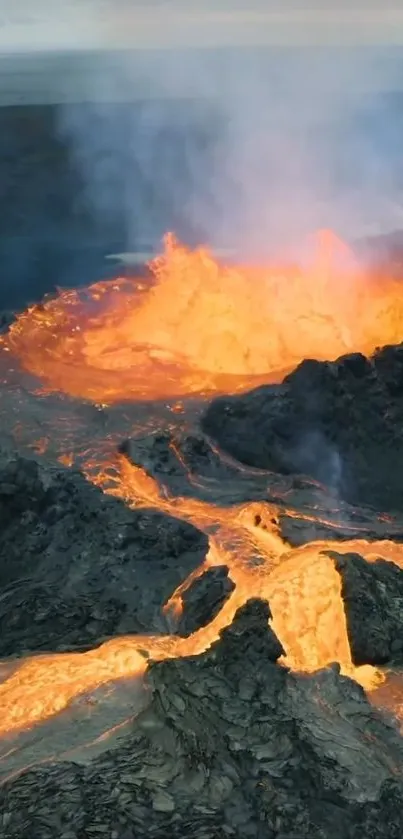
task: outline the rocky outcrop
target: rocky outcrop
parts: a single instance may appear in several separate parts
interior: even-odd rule
[[[5,450],[0,455],[0,526],[1,530],[0,557],[0,656],[43,650],[83,649],[113,635],[135,632],[167,632],[167,627],[162,608],[174,591],[203,561],[208,549],[208,539],[192,525],[154,510],[131,511],[122,502],[107,496],[86,481],[80,473],[48,466]]]
[[[227,566],[216,566],[209,569],[203,574],[195,579],[182,595],[183,610],[176,631],[182,636],[187,637],[200,628],[209,624],[218,613],[236,586],[229,576],[229,570]]]
[[[218,398],[208,407],[203,420],[203,429],[218,441],[222,448],[244,464],[286,474],[304,473],[325,484],[347,502],[371,505],[379,510],[403,510],[403,484],[401,480],[403,465],[403,345],[385,347],[369,359],[359,354],[344,356],[334,362],[303,361],[280,385],[266,386],[240,396]]]
[[[86,766],[67,762],[39,767],[6,782],[1,789],[2,839],[69,839],[100,837],[127,839],[138,837],[213,839],[224,837],[260,839],[362,839],[400,839],[403,827],[403,742],[398,732],[369,705],[362,690],[353,681],[340,677],[337,665],[309,677],[294,675],[276,662],[283,649],[268,624],[270,613],[267,603],[253,599],[238,611],[232,625],[222,632],[220,640],[201,656],[150,664],[148,678],[152,693],[150,706],[139,715],[125,741]]]
[[[342,583],[341,593],[347,620],[348,637],[353,661],[356,665],[369,664],[379,665],[387,663],[403,664],[403,570],[391,562],[380,560],[371,563],[367,562],[358,554],[340,554],[332,550],[326,553],[334,559],[336,568],[340,575]]]
[[[263,475],[250,474],[238,464],[227,461],[212,446],[199,429],[195,430],[178,428],[168,431],[161,431],[123,440],[118,450],[137,466],[142,468],[157,481],[159,485],[171,495],[196,497],[204,500],[213,501],[217,500],[220,504],[229,504],[267,497],[267,476]]]

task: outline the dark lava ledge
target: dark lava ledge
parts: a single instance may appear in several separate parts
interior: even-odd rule
[[[392,663],[401,666],[403,661],[403,570],[391,562],[380,559],[370,563],[357,554],[341,554],[335,551],[330,550],[325,553],[334,560],[335,567],[341,578],[341,594],[346,616],[348,637],[353,663],[358,666],[365,664],[379,665]]]
[[[333,362],[304,361],[278,385],[264,386],[243,395],[216,399],[209,405],[202,422],[204,431],[217,440],[222,449],[244,464],[284,474],[306,474],[328,486],[342,499],[352,504],[366,504],[380,511],[403,511],[403,344],[383,347],[369,359],[358,353],[344,356]]]

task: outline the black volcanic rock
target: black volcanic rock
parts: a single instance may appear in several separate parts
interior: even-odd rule
[[[209,569],[203,574],[195,579],[182,595],[183,611],[176,629],[177,634],[186,637],[190,635],[198,629],[205,626],[213,620],[235,588],[235,584],[229,576],[229,570],[227,566],[216,566]]]
[[[203,429],[218,441],[222,448],[243,463],[284,474],[299,473],[307,474],[332,488],[335,493],[350,503],[363,503],[381,509],[403,510],[403,351],[403,345],[382,348],[370,360],[359,354],[344,356],[333,362],[303,361],[280,385],[264,386],[241,396],[219,398],[211,403],[203,418]]]
[[[336,665],[311,676],[295,675],[276,663],[282,648],[267,622],[271,614],[266,603],[255,600],[246,604],[211,649],[202,655],[150,664],[147,678],[152,691],[151,703],[133,723],[132,729],[116,747],[83,765],[66,761],[28,769],[18,777],[9,779],[1,786],[2,839],[47,839],[100,837],[125,839],[149,836],[159,839],[221,839],[228,836],[239,839],[400,839],[403,828],[403,741],[398,731],[370,706],[358,684],[340,676]]]
[[[164,632],[167,628],[161,608],[176,589],[203,561],[208,548],[207,538],[193,526],[154,510],[131,511],[121,502],[105,495],[77,472],[42,465],[4,450],[0,455],[0,588],[0,655],[13,655],[28,651],[76,649],[91,645],[108,636],[133,632]]]
[[[185,433],[178,430],[173,434],[163,431],[136,438],[131,438],[123,441],[120,445],[119,450],[135,463],[141,466],[150,473],[159,477],[166,476],[182,478],[189,474],[210,475],[215,472],[221,473],[222,465],[218,456],[201,434]]]
[[[204,476],[213,477],[218,474],[221,478],[224,469],[219,457],[213,450],[202,435],[188,434],[178,431],[172,433],[161,431],[156,434],[126,439],[119,445],[119,451],[126,456],[135,464],[146,470],[149,474],[165,483],[172,489],[186,490],[186,481],[196,476]]]
[[[264,659],[275,663],[285,653],[284,649],[269,625],[272,615],[268,603],[256,598],[252,598],[239,608],[232,624],[222,630],[220,634],[220,641],[210,648],[215,661],[220,656],[221,666],[227,677],[237,664],[241,665],[243,658],[247,658],[247,671],[253,670],[260,667]]]
[[[200,431],[196,433],[179,428],[172,431],[163,431],[135,438],[128,438],[120,444],[119,451],[137,466],[141,467],[172,495],[197,497],[206,500],[217,501],[222,504],[239,503],[243,501],[267,497],[267,476],[251,475],[237,463],[233,464],[225,461]]]
[[[393,563],[379,559],[374,562],[367,562],[358,554],[339,554],[333,550],[326,553],[334,559],[336,568],[340,575],[342,583],[342,595],[347,621],[348,636],[353,661],[356,665],[369,664],[379,665],[392,662],[396,664],[403,664],[403,570]]]

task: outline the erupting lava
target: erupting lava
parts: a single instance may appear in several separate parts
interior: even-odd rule
[[[98,404],[172,399],[191,395],[246,390],[260,382],[277,380],[304,358],[333,359],[350,350],[370,354],[379,345],[401,341],[403,328],[403,296],[400,285],[391,278],[366,275],[332,234],[323,232],[318,238],[318,249],[310,267],[244,267],[218,264],[206,249],[189,250],[167,235],[164,254],[151,264],[151,283],[125,279],[98,283],[82,291],[64,291],[21,314],[1,340],[2,348],[27,371],[39,378],[43,391],[59,392]],[[142,672],[147,667],[141,649],[156,658],[197,653],[205,650],[250,595],[268,598],[273,612],[273,626],[287,651],[287,664],[310,671],[338,659],[344,671],[372,684],[374,671],[355,670],[351,661],[339,579],[332,562],[320,553],[335,543],[312,542],[294,551],[280,536],[275,523],[275,510],[267,504],[259,505],[259,517],[269,514],[270,525],[264,530],[252,526],[254,504],[222,507],[195,499],[164,496],[155,480],[117,454],[114,462],[100,450],[96,466],[88,460],[84,470],[91,481],[134,506],[153,506],[190,521],[210,535],[210,552],[200,574],[208,565],[228,563],[236,589],[210,625],[186,639],[173,636],[119,638],[85,654],[43,656],[26,661],[0,688],[3,732],[32,722],[62,709],[74,696],[111,679]],[[382,555],[403,567],[403,548],[388,541],[372,544],[354,536],[349,542],[337,543],[340,551],[357,550],[369,559]],[[165,607],[170,615],[181,610],[179,590]],[[66,447],[63,461],[72,466],[77,453]],[[115,466],[115,482],[111,488],[109,466]]]
[[[64,291],[19,316],[3,343],[29,372],[41,378],[46,388],[102,404],[122,401],[163,399],[193,394],[246,390],[262,381],[277,380],[304,358],[332,360],[344,353],[357,350],[370,355],[377,346],[400,341],[403,318],[403,297],[400,284],[389,278],[368,276],[333,234],[325,231],[318,235],[314,258],[306,269],[295,265],[252,267],[219,264],[205,248],[192,251],[177,243],[172,234],[165,238],[165,253],[150,264],[153,281],[148,284],[126,279],[97,283],[82,291]]]

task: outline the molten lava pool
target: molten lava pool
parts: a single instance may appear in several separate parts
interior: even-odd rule
[[[63,291],[19,316],[3,340],[3,347],[19,359],[24,369],[40,378],[44,389],[103,404],[125,401],[165,399],[187,395],[238,392],[263,382],[277,381],[304,358],[331,360],[354,350],[370,355],[378,345],[400,342],[403,332],[403,293],[401,284],[393,278],[370,275],[359,266],[347,249],[331,232],[318,233],[312,258],[307,265],[239,266],[219,263],[205,247],[191,251],[167,234],[164,252],[150,264],[151,280],[142,282],[123,278],[94,284],[85,290]]]

